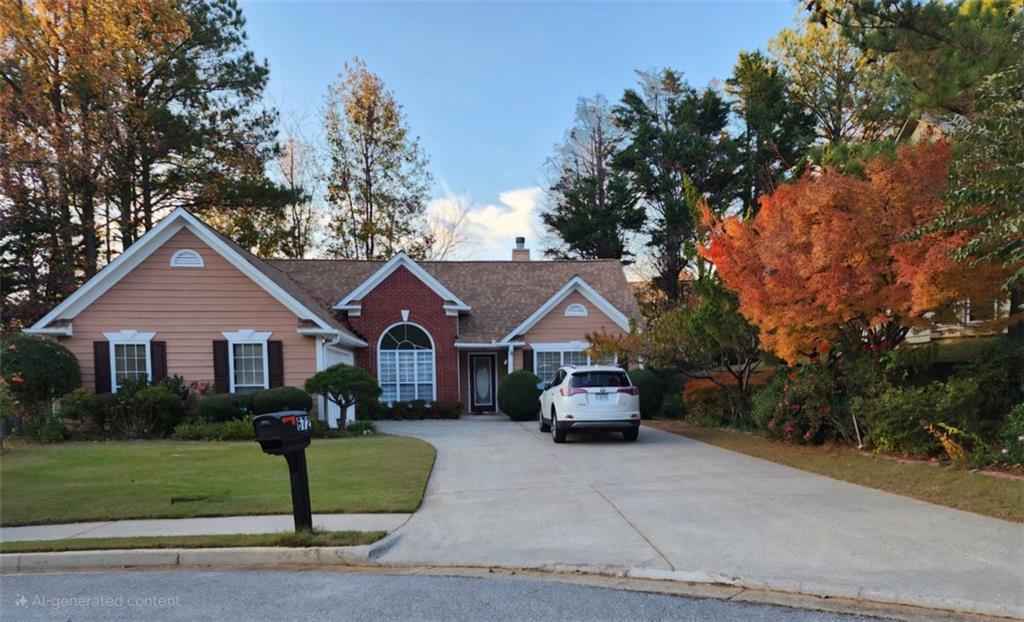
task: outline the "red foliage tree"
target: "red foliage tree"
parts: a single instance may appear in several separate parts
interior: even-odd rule
[[[760,330],[763,345],[791,363],[839,345],[885,350],[903,341],[909,329],[951,320],[963,299],[993,300],[1005,276],[1000,267],[955,262],[949,252],[963,243],[964,232],[912,235],[940,215],[952,151],[948,143],[939,142],[902,148],[894,161],[882,158],[869,162],[864,178],[829,170],[781,187],[761,199],[761,210],[753,220],[745,222],[736,217],[720,219],[704,208],[703,219],[711,238],[699,251],[714,264],[723,282],[739,294],[739,311]]]

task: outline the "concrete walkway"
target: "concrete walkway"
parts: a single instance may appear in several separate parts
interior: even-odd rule
[[[381,431],[424,438],[439,450],[423,505],[393,537],[393,544],[378,559],[386,563],[554,568],[580,566],[609,570],[629,569],[653,576],[738,578],[744,585],[1012,616],[1024,616],[1024,526],[938,506],[834,480],[643,427],[638,444],[624,443],[618,435],[592,438],[570,436],[570,444],[556,445],[532,423],[465,419],[456,421],[378,422]]]
[[[128,520],[0,528],[0,541],[56,540],[60,539],[122,537],[274,533],[294,530],[293,516],[287,515],[267,515],[178,519]],[[410,514],[320,514],[313,517],[314,528],[335,531],[349,530],[364,531],[394,531],[408,520]]]

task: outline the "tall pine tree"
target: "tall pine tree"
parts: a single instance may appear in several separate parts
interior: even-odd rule
[[[548,256],[577,259],[617,259],[627,263],[631,254],[629,247],[630,238],[642,229],[646,216],[624,173],[612,167],[612,161],[623,140],[623,132],[615,126],[608,102],[599,95],[592,98],[581,98],[577,104],[574,124],[549,161],[548,166],[555,180],[549,190],[547,208],[541,215],[546,228],[559,239],[560,244],[545,251]]]

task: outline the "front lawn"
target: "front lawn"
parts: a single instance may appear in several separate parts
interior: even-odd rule
[[[948,468],[921,462],[896,460],[840,446],[800,446],[787,444],[751,434],[726,429],[698,427],[682,421],[668,420],[644,421],[649,426],[737,452],[845,481],[945,506],[1018,522],[1024,522],[1024,481],[996,477],[962,469]]]
[[[291,514],[289,473],[284,458],[263,454],[255,442],[205,442],[135,441],[131,442],[78,442],[43,446],[27,444],[5,447],[0,456],[0,524],[5,526],[123,519],[272,514]],[[328,440],[315,439],[307,450],[312,506],[314,513],[410,512],[419,507],[435,456],[434,447],[420,440],[402,437],[375,436]]]
[[[329,532],[274,533],[264,534],[238,534],[107,538],[83,538],[42,541],[20,541],[0,543],[0,553],[50,552],[123,549],[210,548],[245,547],[308,547],[347,546],[371,544],[387,534],[382,531],[361,532],[357,531]]]

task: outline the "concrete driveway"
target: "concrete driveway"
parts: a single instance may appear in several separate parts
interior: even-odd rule
[[[946,608],[997,615],[1024,616],[1024,526],[912,500],[778,465],[645,427],[637,443],[623,443],[618,435],[591,438],[571,436],[568,444],[556,445],[532,423],[466,418],[457,421],[379,422],[380,431],[422,438],[437,447],[438,456],[422,507],[397,534],[394,545],[381,555],[380,562],[537,568],[572,567],[632,571],[638,575],[736,579],[746,585]]]

